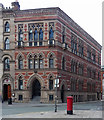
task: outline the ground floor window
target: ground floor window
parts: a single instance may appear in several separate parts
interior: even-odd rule
[[[19,95],[19,98],[18,98],[21,102],[23,99],[23,95]]]
[[[53,101],[53,95],[49,95],[49,101]]]

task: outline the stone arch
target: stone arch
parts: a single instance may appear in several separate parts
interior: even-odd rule
[[[39,75],[35,74],[33,75],[29,78],[29,80],[27,84],[28,90],[30,88],[32,83],[34,80],[34,79],[38,79],[39,83],[40,81],[41,87],[44,87],[44,81],[42,77]]]
[[[2,57],[2,61],[4,61],[5,58],[8,57],[10,61],[14,61],[13,60],[12,56],[8,54],[4,54]]]
[[[64,103],[66,100],[66,94],[65,96],[67,89],[67,84],[65,80],[63,80],[60,85],[60,95],[62,103]]]
[[[33,57],[32,53],[28,53],[27,58],[28,60],[30,57],[31,55],[33,59]]]
[[[22,74],[18,74],[18,76],[16,78],[18,81],[21,76],[24,81],[24,76]]]
[[[27,88],[29,92],[29,95],[30,99],[34,99],[34,97],[40,97],[42,94],[42,90],[45,86],[44,87],[44,82],[41,76],[36,74],[35,74],[31,76],[27,84]]]
[[[16,57],[16,59],[20,59],[19,58],[21,55],[22,59],[25,59],[24,55],[21,53],[19,53]]]
[[[62,80],[60,84],[60,91],[62,87],[62,85],[64,85],[66,90],[68,89],[68,88],[67,84],[65,80]]]
[[[55,53],[51,52],[49,52],[47,56],[49,59],[52,54],[53,58],[57,57],[55,55]]]
[[[55,78],[55,77],[53,73],[51,73],[46,77],[49,79],[50,79],[51,75],[54,80]]]
[[[2,79],[1,83],[2,81],[1,85],[2,83],[2,92],[3,100],[6,101],[8,100],[8,92],[10,93],[10,95],[13,91],[14,87],[14,81],[11,75],[9,74],[3,74]],[[8,86],[9,88],[9,92],[8,90]]]

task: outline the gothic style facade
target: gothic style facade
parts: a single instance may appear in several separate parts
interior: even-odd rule
[[[3,74],[0,79],[3,99],[4,101],[8,100],[8,96],[10,97],[12,96],[15,102],[27,102],[32,100],[38,97],[41,102],[54,102],[55,98],[55,79],[60,76],[59,80],[59,84],[57,89],[58,97],[58,102],[66,102],[66,96],[72,95],[75,102],[100,99],[101,91],[101,79],[100,75],[101,69],[101,45],[96,41],[86,32],[77,24],[65,13],[58,7],[52,8],[33,9],[25,10],[20,10],[19,2],[12,2],[12,8],[4,8],[2,4],[0,4],[0,47],[2,54],[0,63],[3,67],[1,70]]]

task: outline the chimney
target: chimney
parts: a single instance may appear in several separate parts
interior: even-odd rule
[[[13,11],[14,10],[20,10],[20,6],[18,0],[16,0],[16,1],[11,3]]]

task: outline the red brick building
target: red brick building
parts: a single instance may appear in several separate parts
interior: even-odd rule
[[[10,9],[2,9],[3,23],[3,42],[3,48],[4,54],[2,60],[4,64],[4,74],[2,78],[3,93],[8,92],[6,84],[11,86],[11,92],[15,94],[15,102],[24,102],[29,101],[36,98],[40,99],[40,102],[54,102],[55,94],[55,80],[58,76],[62,76],[59,78],[58,97],[58,102],[66,102],[66,97],[71,94],[74,98],[74,102],[100,99],[101,91],[101,79],[100,75],[101,69],[101,45],[96,41],[85,31],[76,23],[65,13],[58,7],[52,8],[31,9],[25,10],[20,10],[20,6],[18,2],[13,2],[12,5],[13,7]],[[8,99],[4,95],[4,100]],[[8,79],[10,81],[8,84]]]
[[[101,73],[101,97],[103,100],[104,96],[104,66],[102,66]]]

